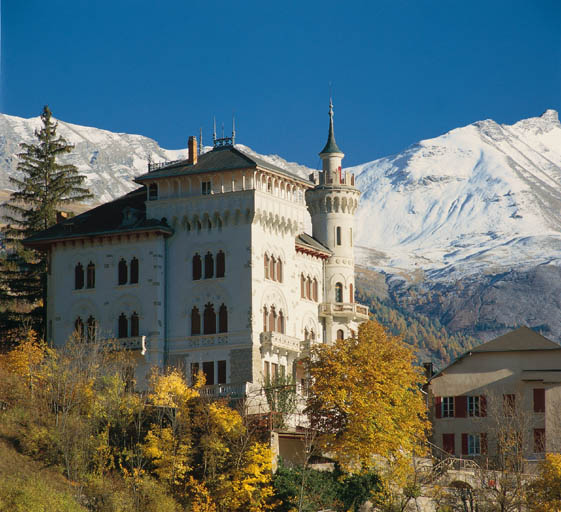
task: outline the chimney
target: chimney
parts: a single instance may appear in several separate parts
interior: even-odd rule
[[[188,159],[188,163],[193,165],[197,163],[198,158],[197,147],[197,138],[194,136],[190,136],[188,142],[188,150],[189,154]]]

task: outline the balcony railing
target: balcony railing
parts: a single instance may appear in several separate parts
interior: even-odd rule
[[[200,347],[218,345],[223,345],[228,343],[228,333],[218,333],[217,334],[197,335],[187,337],[190,347]]]
[[[146,352],[147,348],[146,341],[146,336],[135,336],[137,337],[118,338],[110,341],[115,344],[115,348],[118,350],[129,350],[133,351],[136,350],[140,350],[143,356]]]
[[[237,398],[241,398],[247,396],[248,392],[248,383],[240,383],[238,384],[220,384],[203,386],[200,390],[201,397],[202,396],[213,398],[220,398],[224,397]]]
[[[322,303],[319,307],[319,312],[320,316],[336,316],[357,317],[360,319],[368,320],[369,316],[369,312],[368,307],[357,303]]]
[[[268,331],[260,334],[261,345],[266,349],[272,350],[273,349],[278,349],[296,353],[300,353],[302,349],[302,340],[281,333]]]

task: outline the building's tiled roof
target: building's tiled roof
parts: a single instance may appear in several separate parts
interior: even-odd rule
[[[169,234],[174,233],[164,220],[146,219],[146,210],[145,206],[146,194],[144,186],[117,199],[87,211],[79,215],[65,220],[26,239],[23,244],[30,246],[43,245],[61,239],[71,239],[119,233],[129,233],[141,231],[159,231]]]
[[[526,326],[524,326],[507,333],[479,346],[473,348],[471,352],[492,352],[515,351],[538,350],[561,349],[560,345],[542,336]]]
[[[305,233],[302,233],[296,236],[296,245],[300,245],[312,249],[312,250],[324,253],[330,256],[333,254],[331,250],[325,246],[320,242],[311,236]]]
[[[141,183],[148,180],[178,176],[241,169],[260,168],[270,170],[277,173],[298,181],[308,183],[306,180],[299,176],[266,161],[256,156],[251,156],[239,149],[232,146],[225,146],[216,148],[199,156],[196,164],[189,164],[187,160],[171,164],[160,168],[137,177],[134,181]]]

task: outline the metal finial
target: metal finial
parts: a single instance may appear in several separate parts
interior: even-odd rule
[[[236,144],[235,143],[236,130],[235,127],[235,114],[233,114],[232,117],[232,145]]]
[[[216,141],[216,119],[214,115],[213,120],[213,145],[215,145]]]

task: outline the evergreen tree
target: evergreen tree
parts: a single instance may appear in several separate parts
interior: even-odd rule
[[[85,176],[79,174],[75,165],[59,163],[58,158],[71,152],[74,146],[56,133],[58,124],[53,119],[49,107],[45,106],[41,115],[42,127],[34,132],[37,139],[35,143],[24,143],[20,145],[23,151],[17,155],[20,159],[17,168],[22,178],[10,177],[10,181],[16,190],[10,195],[10,201],[6,206],[9,212],[4,218],[8,225],[5,230],[7,252],[0,269],[1,299],[4,304],[10,304],[2,322],[6,328],[20,324],[25,317],[29,317],[33,326],[43,335],[46,295],[47,258],[45,253],[23,247],[22,240],[55,224],[58,211],[65,205],[94,197],[84,185]]]

